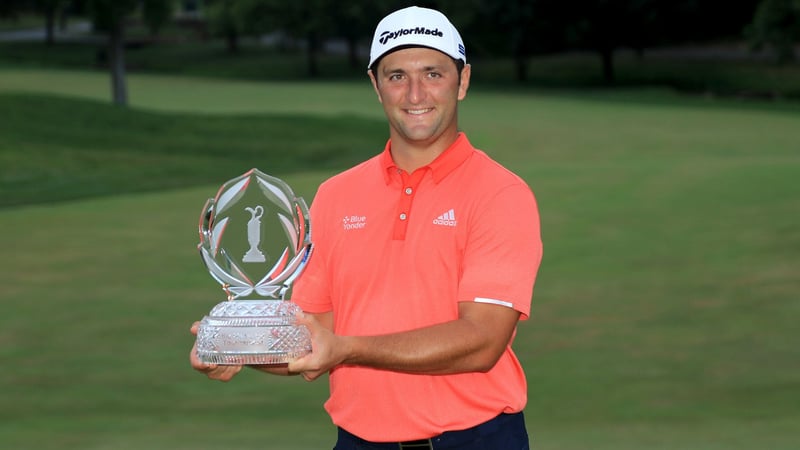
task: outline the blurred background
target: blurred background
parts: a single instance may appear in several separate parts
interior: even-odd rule
[[[115,79],[114,101],[125,103],[124,70],[255,79],[325,79],[363,76],[373,29],[386,12],[411,4],[437,8],[446,13],[461,31],[472,61],[484,63],[477,74],[482,82],[531,86],[669,86],[685,92],[770,98],[799,98],[795,70],[778,70],[795,62],[798,37],[798,6],[795,0],[755,0],[731,2],[718,0],[597,0],[437,1],[421,2],[349,0],[345,1],[311,0],[292,2],[273,0],[109,1],[93,0],[4,0],[0,9],[4,64],[41,64],[69,68],[109,68]],[[265,64],[269,55],[280,55],[282,63]],[[768,71],[768,80],[755,72]]]
[[[365,72],[374,25],[388,12],[413,4],[441,9],[461,31],[473,69],[471,90],[459,109],[459,123],[472,142],[528,181],[539,201],[545,250],[529,320],[521,324],[514,345],[529,380],[527,423],[535,449],[796,449],[800,424],[800,356],[796,328],[800,291],[800,101],[800,0],[634,0],[288,1],[267,0],[0,0],[0,362],[0,442],[9,448],[63,449],[224,448],[331,449],[336,431],[321,406],[327,397],[327,379],[312,383],[246,371],[229,383],[211,382],[189,368],[190,326],[225,297],[199,259],[197,225],[203,204],[226,181],[255,167],[285,180],[310,203],[320,181],[381,151],[388,136],[387,124]]]

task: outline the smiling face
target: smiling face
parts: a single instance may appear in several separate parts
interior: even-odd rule
[[[469,83],[470,65],[465,65],[460,77],[455,63],[449,56],[429,48],[416,47],[398,50],[385,56],[378,65],[376,73],[370,72],[370,77],[389,122],[393,156],[399,167],[410,170],[400,164],[405,156],[426,165],[453,143],[458,135],[457,114],[457,103],[465,97]]]

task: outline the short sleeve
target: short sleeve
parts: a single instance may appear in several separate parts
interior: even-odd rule
[[[496,304],[514,308],[527,318],[530,314],[533,289],[542,255],[542,247],[538,209],[535,198],[529,187],[521,181],[502,188],[495,195],[487,197],[478,207],[479,213],[471,214],[462,267],[463,272],[459,286],[458,301],[463,302],[479,302]]]

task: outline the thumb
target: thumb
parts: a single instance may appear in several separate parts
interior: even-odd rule
[[[311,358],[311,353],[307,354],[290,360],[287,365],[287,369],[290,374],[300,374],[306,369],[308,365],[307,360]]]

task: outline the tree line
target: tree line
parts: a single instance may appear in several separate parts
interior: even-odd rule
[[[0,4],[0,16],[11,16],[25,12],[35,12],[46,17],[47,42],[53,43],[53,28],[61,16],[78,15],[90,18],[95,30],[108,36],[108,54],[115,102],[125,104],[124,71],[125,22],[132,17],[138,17],[154,35],[172,19],[176,10],[193,11],[213,35],[225,40],[228,51],[237,52],[242,38],[274,33],[304,42],[309,77],[321,75],[318,58],[327,39],[340,39],[346,42],[348,62],[355,67],[363,65],[357,49],[369,44],[375,25],[386,13],[405,6],[415,5],[439,9],[449,17],[461,32],[470,57],[489,58],[511,58],[514,62],[516,78],[520,81],[527,79],[528,61],[534,56],[573,50],[589,51],[598,55],[606,82],[614,82],[614,52],[625,47],[641,54],[650,48],[723,39],[747,39],[755,49],[767,47],[772,49],[781,63],[794,60],[794,49],[800,38],[800,0],[582,0],[441,0],[419,1],[384,0],[3,0]]]

